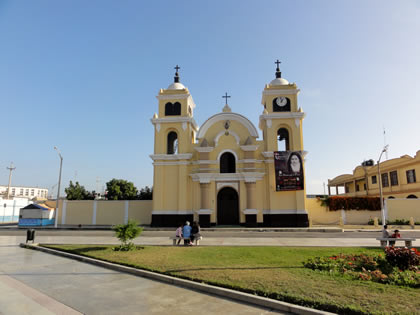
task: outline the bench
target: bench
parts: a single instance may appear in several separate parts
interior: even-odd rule
[[[176,237],[169,237],[169,239],[172,239],[174,247],[176,245],[178,240],[190,240],[190,238]],[[202,241],[202,236],[199,237],[194,239],[194,242],[196,246],[198,246],[200,242],[201,239]]]
[[[381,247],[386,247],[387,245],[387,241],[390,242],[394,242],[394,244],[399,241],[404,241],[406,247],[411,248],[412,246],[412,242],[417,240],[413,238],[375,238],[380,241]]]

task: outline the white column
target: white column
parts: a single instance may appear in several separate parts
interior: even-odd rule
[[[62,213],[61,224],[64,225],[66,220],[66,214],[67,200],[63,200],[62,206],[63,205]],[[56,216],[58,214],[57,212]],[[58,212],[58,207],[57,210]],[[57,218],[58,220],[58,217]]]
[[[12,219],[11,222],[15,222],[12,220],[14,220],[15,212],[16,204],[16,200],[14,200],[13,205],[12,215]]]
[[[97,209],[97,200],[94,200],[93,205],[92,223],[92,225],[96,225]]]
[[[125,207],[124,211],[125,209],[124,218],[124,224],[127,224],[128,220],[128,214],[129,202],[127,199],[125,202]]]
[[[346,224],[346,214],[345,210],[341,210],[341,216],[343,224]]]

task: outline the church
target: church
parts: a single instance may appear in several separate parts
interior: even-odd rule
[[[177,65],[174,81],[167,89],[161,89],[157,95],[158,109],[151,120],[154,127],[154,152],[151,156],[154,168],[152,226],[172,227],[187,221],[198,221],[202,227],[219,226],[276,227],[308,227],[308,221],[304,168],[304,155],[302,125],[305,114],[298,105],[298,95],[300,91],[295,83],[290,83],[282,77],[278,60],[275,76],[263,89],[259,125],[262,135],[260,140],[257,129],[250,120],[238,113],[232,112],[227,100],[229,96],[225,94],[226,104],[222,111],[210,117],[199,127],[193,118],[196,105],[190,92],[181,82]]]

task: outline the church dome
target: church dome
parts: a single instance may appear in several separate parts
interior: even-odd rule
[[[185,89],[185,87],[182,83],[176,82],[172,83],[171,85],[169,85],[167,89],[170,90],[180,90]]]
[[[286,79],[279,77],[281,78],[276,78],[270,82],[271,87],[272,86],[275,86],[288,85],[289,83]]]

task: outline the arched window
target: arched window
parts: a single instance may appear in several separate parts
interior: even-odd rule
[[[395,199],[395,197],[393,196],[389,196],[388,199]]]
[[[282,112],[291,111],[290,100],[289,98],[285,97],[278,97],[273,99],[273,112]]]
[[[181,104],[178,102],[173,103],[169,102],[165,104],[165,116],[181,115]]]
[[[407,199],[415,199],[419,198],[415,195],[411,194],[412,195],[407,196]]]
[[[173,131],[170,131],[167,138],[167,154],[177,154],[178,152],[178,144],[177,133]]]
[[[228,152],[224,152],[220,158],[220,173],[235,173],[236,171],[236,165],[235,157],[232,153]]]
[[[289,134],[288,130],[284,128],[280,128],[277,133],[278,137],[278,151],[289,151]]]

